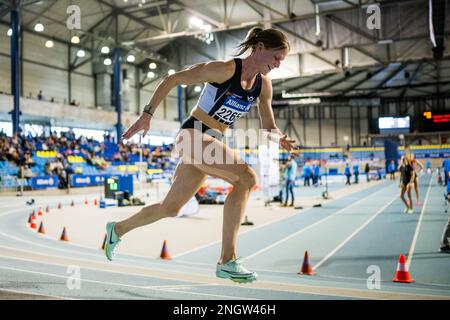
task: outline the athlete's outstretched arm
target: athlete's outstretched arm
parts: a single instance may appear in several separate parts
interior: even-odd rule
[[[213,61],[211,62],[197,64],[185,70],[177,72],[175,74],[166,76],[158,85],[149,102],[144,109],[144,112],[128,130],[123,134],[122,139],[129,139],[141,130],[144,130],[143,137],[147,133],[150,127],[150,121],[156,109],[161,102],[175,86],[183,84],[189,85],[207,82],[213,82],[222,83],[232,76],[234,72],[234,62],[230,63],[225,61]]]
[[[262,86],[261,93],[259,99],[259,112],[261,125],[262,129],[270,131],[268,132],[269,138],[273,141],[279,142],[280,146],[288,151],[298,148],[299,147],[295,144],[295,140],[290,139],[287,135],[283,135],[281,131],[276,125],[275,120],[272,109],[272,103],[273,91],[271,81],[267,76],[262,75]]]
[[[415,159],[415,160],[417,164],[420,168],[420,171],[423,171],[424,167],[423,165],[419,160]]]

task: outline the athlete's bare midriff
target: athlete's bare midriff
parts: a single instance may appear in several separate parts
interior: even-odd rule
[[[213,118],[200,108],[196,106],[191,112],[191,116],[192,116],[210,128],[212,129],[219,130],[223,135],[228,127],[228,125],[221,123]]]

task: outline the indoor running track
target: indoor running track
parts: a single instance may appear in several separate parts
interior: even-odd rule
[[[420,180],[420,192],[424,203],[422,207],[416,207],[413,215],[404,214],[397,183],[389,181],[326,203],[322,207],[299,210],[297,214],[264,226],[257,226],[242,234],[239,239],[239,255],[245,257],[245,266],[258,272],[260,279],[253,284],[236,284],[214,276],[216,260],[220,252],[220,243],[214,243],[173,257],[171,261],[143,258],[118,254],[114,262],[107,262],[102,251],[57,241],[31,232],[25,224],[29,211],[21,199],[15,203],[1,199],[0,208],[0,292],[31,294],[38,298],[91,299],[340,299],[450,299],[450,255],[438,252],[439,242],[448,217],[444,212],[443,187],[437,186],[435,175],[421,175]],[[396,270],[398,257],[402,253],[407,254],[409,270],[416,283],[410,284],[391,283]],[[317,274],[313,276],[297,275],[306,249],[309,253],[310,263]],[[379,270],[380,288],[368,290],[369,265]],[[79,288],[73,288],[69,284],[74,284],[70,266],[75,266],[80,269],[81,284]]]

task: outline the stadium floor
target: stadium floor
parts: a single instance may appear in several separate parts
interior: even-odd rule
[[[299,210],[283,209],[272,212],[280,216],[252,227],[243,227],[239,239],[239,255],[245,256],[245,266],[258,272],[260,279],[252,284],[237,284],[214,277],[215,267],[221,244],[212,237],[200,246],[196,243],[191,249],[174,250],[173,261],[154,258],[154,252],[149,252],[148,256],[127,253],[126,246],[113,262],[107,262],[101,250],[77,240],[75,235],[70,243],[61,242],[49,235],[38,235],[27,226],[26,222],[31,207],[24,205],[26,198],[0,197],[0,299],[12,298],[35,299],[61,298],[66,299],[332,299],[450,299],[450,255],[439,252],[439,242],[448,217],[444,212],[443,188],[437,185],[435,175],[421,175],[420,180],[420,192],[424,203],[422,207],[416,207],[413,215],[403,214],[397,182],[386,181],[366,185],[364,189],[355,189],[351,192],[340,184],[330,184],[330,194],[345,193],[341,196],[323,203],[322,207]],[[407,255],[410,273],[415,282],[411,284],[395,283],[391,281],[396,272],[398,257],[402,253]],[[81,204],[86,195],[39,198],[42,203],[49,203],[52,209],[50,213],[43,215],[64,217],[65,213],[55,213],[56,203],[76,199],[78,211],[85,211]],[[368,266],[378,266],[380,273],[380,289],[368,289]],[[306,249],[309,253],[310,263],[317,274],[313,276],[297,275]],[[210,223],[201,215],[188,219],[176,219],[189,226],[198,222]],[[73,289],[73,269],[70,265],[80,269],[81,286]],[[80,215],[79,223],[88,230],[92,220]],[[185,238],[198,237],[197,230],[185,229]],[[300,196],[316,193],[313,188],[300,189]],[[257,200],[252,198],[248,210],[254,210]],[[220,206],[210,206],[210,210],[220,212]],[[108,214],[91,225],[109,218]],[[220,214],[214,214],[214,221],[219,221]],[[163,222],[155,227],[165,230]],[[159,241],[154,247],[160,250],[161,245]],[[221,223],[211,222],[215,228]],[[290,210],[286,215],[282,210]],[[254,222],[259,222],[257,215]]]

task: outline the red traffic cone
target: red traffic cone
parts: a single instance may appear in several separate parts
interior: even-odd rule
[[[408,269],[406,265],[406,260],[405,255],[401,254],[398,261],[397,269],[395,278],[392,279],[393,283],[394,282],[411,283],[415,281],[414,280],[410,278],[410,275]]]
[[[308,251],[305,251],[303,263],[301,268],[298,274],[307,275],[313,275],[317,274],[312,270],[311,264],[310,266],[309,261]]]
[[[38,212],[38,216],[42,216],[43,214],[41,208],[39,208]]]
[[[31,216],[31,220],[30,227],[33,229],[37,229],[37,226],[35,220],[36,222],[36,215],[35,217],[34,212]]]
[[[104,250],[105,248],[106,241],[107,237],[106,233],[105,235],[101,249]]]
[[[60,209],[62,208],[62,206],[60,202],[59,201],[57,208]]]
[[[38,233],[45,234],[45,230],[43,224],[43,223],[41,220],[40,226],[38,230]]]
[[[168,251],[167,246],[167,242],[165,239],[164,241],[161,253],[160,258],[166,260],[170,260],[172,259]]]
[[[69,241],[66,230],[66,227],[64,227],[63,230],[62,235],[61,233],[60,241]]]

